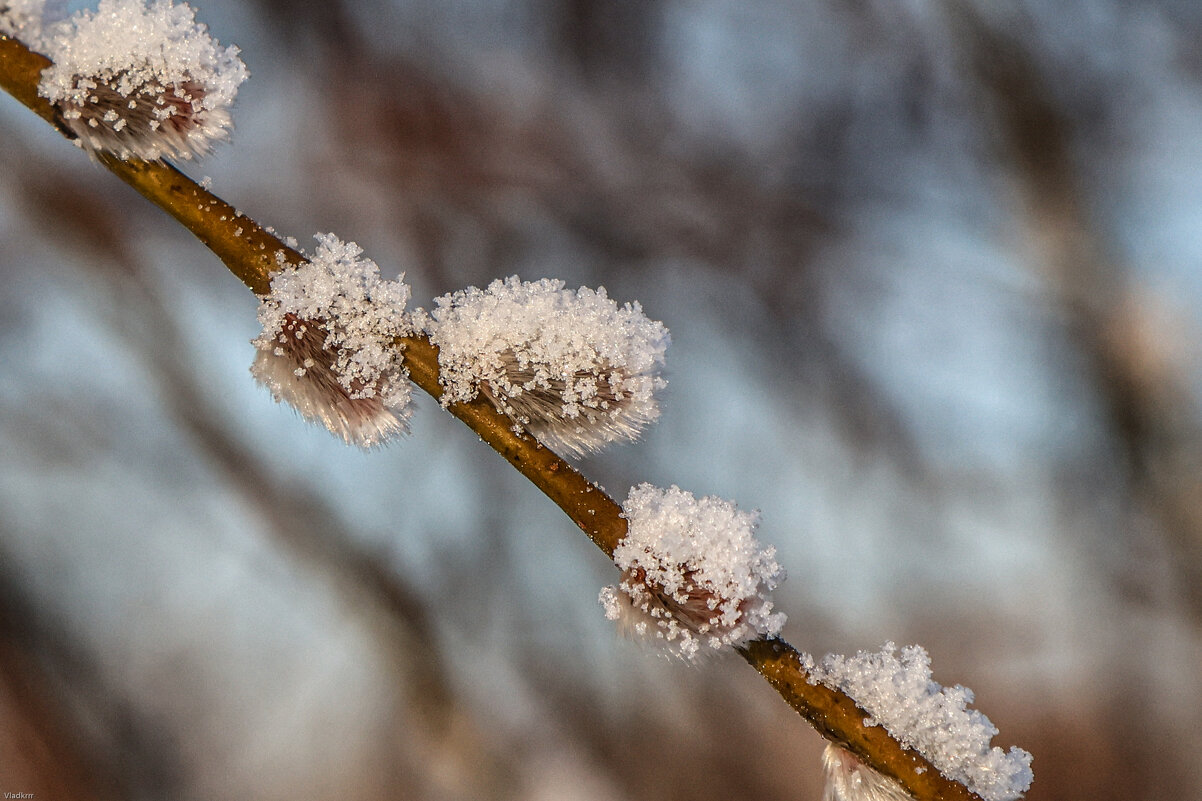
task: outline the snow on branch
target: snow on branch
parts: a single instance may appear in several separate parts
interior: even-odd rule
[[[651,636],[664,642],[671,653],[692,661],[704,647],[715,649],[741,645],[757,637],[778,635],[785,621],[785,614],[775,612],[766,595],[785,578],[772,547],[762,548],[753,536],[759,514],[740,510],[731,502],[710,496],[699,499],[675,486],[666,490],[644,483],[632,489],[622,508],[630,529],[612,554],[623,575],[618,586],[602,589],[600,599],[609,619],[616,620],[640,636]]]
[[[610,442],[635,439],[660,415],[655,393],[667,384],[660,374],[670,337],[663,324],[648,319],[637,302],[620,307],[601,289],[566,290],[561,280],[520,281],[516,276],[492,282],[485,291],[472,287],[437,299],[426,329],[432,342],[438,346],[444,405],[470,400],[480,394],[544,444],[577,456],[600,450]]]
[[[83,10],[45,33],[43,47],[54,64],[44,71],[38,92],[59,108],[63,120],[85,150],[110,152],[122,159],[134,157],[150,160],[166,157],[187,158],[208,153],[216,142],[227,138],[231,123],[230,110],[239,86],[249,75],[234,46],[221,47],[195,19],[193,8],[163,0],[101,0],[96,11]]]
[[[904,647],[898,656],[896,646],[889,642],[878,652],[859,652],[856,656],[828,655],[819,662],[808,664],[811,680],[845,692],[872,716],[865,724],[883,726],[899,743],[920,753],[944,775],[959,781],[986,801],[1013,801],[1025,793],[1033,779],[1031,754],[1013,746],[1008,753],[989,743],[999,731],[983,713],[967,708],[974,698],[971,690],[959,685],[944,688],[932,679],[930,655],[918,645]]]
[[[411,289],[402,280],[382,281],[377,264],[362,256],[362,250],[356,243],[344,243],[331,234],[317,235],[318,246],[307,262],[282,268],[272,277],[270,294],[262,297],[258,314],[263,331],[254,342],[258,352],[251,370],[256,379],[270,390],[277,401],[289,403],[306,419],[320,423],[347,442],[369,448],[405,431],[411,394],[399,339],[414,332],[410,316],[406,311]]]

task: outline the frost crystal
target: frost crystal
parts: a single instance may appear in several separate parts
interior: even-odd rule
[[[896,782],[867,766],[845,749],[832,743],[827,745],[822,758],[826,782],[822,801],[911,801],[911,795]]]
[[[362,249],[354,243],[343,243],[331,234],[317,235],[318,247],[308,262],[285,268],[272,277],[271,292],[262,299],[258,314],[263,333],[253,342],[259,350],[251,373],[271,391],[276,400],[289,403],[306,419],[321,423],[348,442],[368,448],[405,431],[411,394],[397,338],[414,333],[406,307],[411,292],[403,280],[382,281],[376,263],[362,257]]]
[[[987,801],[1012,801],[1022,796],[1033,780],[1030,753],[1013,746],[1008,753],[989,743],[998,730],[981,712],[966,708],[973,700],[972,691],[961,686],[943,687],[932,680],[929,654],[918,645],[902,648],[899,659],[894,643],[887,643],[879,653],[860,652],[855,656],[827,655],[820,664],[810,664],[811,681],[842,690],[872,716],[868,723],[882,726],[903,745],[920,753],[945,776],[957,780]]]
[[[481,393],[499,410],[546,445],[580,456],[616,440],[635,440],[644,428],[658,418],[659,408],[653,393],[667,384],[660,375],[670,335],[662,324],[648,319],[637,302],[620,307],[601,289],[566,290],[562,281],[546,279],[523,283],[515,276],[503,281],[493,281],[485,291],[474,287],[439,298],[427,324],[430,340],[440,348],[439,363],[444,405],[473,399]]]
[[[762,548],[753,536],[759,514],[740,510],[731,502],[709,496],[699,499],[675,486],[666,490],[644,483],[632,489],[622,508],[629,530],[614,551],[614,561],[623,572],[619,586],[602,589],[600,600],[609,619],[622,621],[638,634],[663,639],[671,653],[692,661],[704,645],[714,649],[744,644],[759,635],[777,636],[785,621],[784,613],[773,613],[773,605],[765,596],[785,578],[772,547]]]
[[[96,11],[82,10],[46,40],[47,55],[56,63],[44,70],[38,92],[60,108],[63,119],[87,151],[108,151],[124,159],[135,157],[151,160],[166,157],[189,158],[209,152],[215,142],[227,138],[231,123],[230,110],[239,86],[248,75],[235,47],[222,48],[196,20],[191,7],[160,0],[147,4],[142,0],[101,0]]]

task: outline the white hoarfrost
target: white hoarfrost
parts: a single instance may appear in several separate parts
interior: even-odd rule
[[[620,306],[606,295],[604,288],[567,290],[561,280],[521,281],[516,277],[492,282],[485,291],[474,287],[436,299],[427,324],[430,339],[438,348],[443,405],[474,399],[479,393],[542,443],[578,456],[598,450],[613,441],[634,439],[660,415],[655,392],[667,384],[660,375],[670,335],[662,323],[649,320],[637,303]]]
[[[706,647],[713,649],[741,645],[759,636],[777,636],[786,620],[784,614],[775,612],[766,595],[785,578],[772,547],[762,547],[753,536],[759,514],[740,510],[732,502],[709,496],[699,499],[675,486],[665,490],[645,483],[632,489],[622,508],[629,530],[614,551],[614,561],[623,572],[619,585],[602,589],[600,600],[609,619],[619,621],[635,633],[663,641],[671,653],[691,661]]]
[[[369,448],[405,431],[412,394],[397,339],[414,332],[406,307],[411,292],[402,279],[382,281],[377,264],[362,256],[362,249],[354,243],[344,243],[331,234],[317,235],[318,247],[306,263],[283,268],[272,277],[271,292],[260,301],[259,318],[263,331],[254,343],[259,351],[251,372],[278,400],[292,405],[305,419],[321,423],[348,442]]]
[[[247,72],[236,47],[221,47],[195,19],[193,10],[185,4],[176,5],[166,0],[101,0],[96,10],[81,10],[47,36],[45,51],[55,64],[44,70],[38,92],[59,107],[65,122],[88,152],[105,151],[124,159],[135,157],[150,160],[166,157],[189,158],[209,152],[215,142],[226,139],[231,125],[230,109]]]
[[[999,730],[979,711],[967,709],[973,698],[972,691],[962,686],[944,687],[932,680],[929,655],[921,646],[902,647],[899,657],[895,644],[888,642],[880,652],[861,652],[854,656],[828,655],[819,663],[807,658],[810,681],[842,690],[871,716],[867,724],[883,726],[899,743],[920,753],[946,777],[959,781],[986,801],[1012,801],[1023,796],[1033,780],[1031,754],[1014,746],[1007,752],[989,743]]]

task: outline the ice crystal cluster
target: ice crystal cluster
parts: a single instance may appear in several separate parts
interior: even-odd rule
[[[758,636],[777,636],[786,619],[782,613],[775,613],[766,595],[785,578],[772,547],[761,547],[754,537],[758,514],[740,510],[731,502],[710,496],[699,498],[675,486],[665,490],[645,483],[632,489],[622,507],[629,529],[614,551],[614,561],[623,572],[619,585],[603,588],[600,598],[608,619],[619,621],[635,633],[663,641],[670,653],[692,661],[706,647],[713,649],[740,645]]]
[[[973,700],[972,691],[962,686],[944,687],[932,680],[929,655],[921,646],[902,647],[899,657],[895,644],[888,642],[880,652],[860,652],[856,656],[828,655],[818,664],[809,659],[810,681],[842,690],[872,717],[866,723],[883,726],[899,743],[920,753],[945,776],[959,781],[986,801],[1011,801],[1021,797],[1033,781],[1030,753],[1013,746],[1008,753],[989,743],[998,730],[983,713],[966,708]]]
[[[261,299],[259,318],[263,331],[254,343],[258,351],[251,373],[271,391],[276,400],[291,404],[305,419],[322,424],[349,443],[370,447],[404,431],[409,413],[410,387],[397,338],[413,333],[412,322],[406,308],[411,292],[403,280],[382,281],[377,264],[362,256],[362,249],[354,243],[344,243],[331,234],[317,235],[318,247],[306,263],[284,268],[273,276],[270,293]]]
[[[236,47],[221,47],[195,19],[193,10],[185,4],[176,5],[166,0],[100,0],[97,10],[81,10],[47,37],[44,49],[54,63],[44,71],[38,92],[59,108],[64,121],[88,152],[105,151],[124,159],[135,157],[150,160],[166,157],[189,158],[209,152],[215,142],[226,138],[231,124],[230,108],[247,72]]]
[[[634,440],[660,413],[654,393],[667,384],[660,375],[670,335],[662,323],[649,320],[637,303],[620,306],[606,295],[604,288],[567,290],[558,279],[523,282],[516,277],[492,282],[485,291],[474,287],[436,299],[427,324],[430,339],[438,348],[444,406],[482,395],[523,429],[548,446],[580,456],[618,440]]]
[[[823,801],[911,801],[912,796],[895,781],[868,767],[847,750],[829,742],[822,756],[825,781]]]

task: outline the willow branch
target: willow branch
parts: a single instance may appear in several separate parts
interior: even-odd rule
[[[963,785],[944,776],[922,756],[904,747],[882,727],[863,724],[868,715],[845,693],[811,681],[799,652],[781,638],[755,640],[738,651],[778,692],[784,700],[826,738],[845,747],[872,768],[895,779],[919,801],[981,801]],[[170,165],[101,155],[99,162],[182,224],[223,261],[232,273],[259,296],[269,292],[271,274],[285,265],[304,262],[304,256]],[[620,505],[561,458],[527,434],[514,431],[513,422],[481,397],[472,401],[451,404],[447,409],[554,501],[609,558],[627,530]],[[0,86],[67,135],[54,108],[36,93],[40,72],[52,62],[10,37],[0,36]],[[437,348],[423,335],[404,337],[404,361],[413,382],[436,399],[441,398]]]

